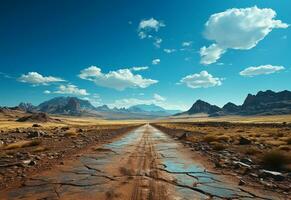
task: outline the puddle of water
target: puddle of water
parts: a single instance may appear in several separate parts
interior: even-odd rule
[[[236,198],[240,195],[249,196],[248,194],[241,192],[238,188],[228,184],[221,181],[219,177],[206,171],[203,167],[196,163],[192,158],[182,154],[179,148],[183,148],[183,146],[168,136],[164,133],[152,127],[151,129],[152,135],[152,139],[157,141],[155,145],[156,150],[164,156],[161,159],[163,165],[165,170],[169,171],[176,180],[178,184],[198,189],[203,191],[207,194],[215,196],[219,199],[219,197],[224,198]],[[208,196],[186,188],[181,187],[177,187],[177,191],[186,199],[207,199]]]

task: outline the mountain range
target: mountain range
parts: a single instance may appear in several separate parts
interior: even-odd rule
[[[92,116],[105,118],[110,119],[149,118],[161,117],[168,116],[181,112],[182,111],[176,110],[167,110],[161,107],[154,104],[147,105],[145,104],[135,105],[128,108],[110,108],[106,105],[95,107],[87,100],[80,99],[76,97],[58,97],[51,99],[42,103],[37,106],[34,106],[30,103],[19,103],[18,108],[26,112],[43,112],[53,114],[69,115],[80,116]]]
[[[201,100],[197,100],[188,111],[176,114],[176,116],[183,115],[191,115],[201,113],[207,114],[210,116],[236,115],[274,115],[287,114],[291,114],[291,92],[286,90],[279,92],[275,92],[271,90],[265,91],[259,91],[256,95],[248,94],[242,105],[237,105],[230,102],[226,104],[221,108],[215,105],[212,105],[206,102]]]

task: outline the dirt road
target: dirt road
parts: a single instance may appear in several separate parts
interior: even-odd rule
[[[185,147],[180,143],[164,133],[147,124],[110,143],[98,146],[85,154],[80,155],[76,155],[62,165],[55,166],[53,170],[47,171],[30,178],[20,187],[4,191],[0,191],[0,199],[98,199],[127,199],[132,200],[155,199],[153,200],[180,199],[278,199],[268,194],[257,191],[255,193],[250,190],[239,186],[226,177],[209,171],[200,164],[193,156],[193,152]]]

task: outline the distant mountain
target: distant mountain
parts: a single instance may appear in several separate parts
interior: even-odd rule
[[[197,100],[192,106],[189,110],[181,114],[189,114],[189,115],[201,113],[211,114],[221,111],[221,108],[217,107],[219,106],[213,105],[212,105],[206,102],[201,100]]]
[[[127,110],[133,112],[140,112],[147,113],[153,115],[163,116],[167,116],[175,114],[180,112],[182,111],[176,110],[168,110],[154,104],[138,104],[140,105],[135,105],[128,108]]]
[[[190,109],[186,112],[177,114],[177,115],[181,115],[186,114],[191,115],[201,113],[205,113],[211,116],[234,115],[274,115],[287,114],[291,114],[291,92],[286,90],[280,92],[276,92],[269,90],[265,91],[259,91],[256,95],[248,94],[242,105],[236,105],[230,102],[226,104],[221,108],[215,105],[210,104],[201,100],[196,101]]]
[[[26,112],[32,112],[36,111],[37,108],[35,108],[37,107],[31,104],[32,103],[27,103],[21,102],[18,106],[18,108]]]
[[[93,111],[96,109],[95,108],[89,101],[80,99],[76,97],[57,97],[50,100],[46,101],[42,103],[37,106],[37,110],[43,112],[54,114],[58,114],[77,115],[81,115],[87,113],[89,112],[87,111]]]

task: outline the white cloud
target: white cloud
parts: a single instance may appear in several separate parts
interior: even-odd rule
[[[47,90],[46,91],[45,89],[44,94],[51,94],[51,91]]]
[[[163,40],[159,37],[155,37],[157,31],[158,32],[161,27],[165,27],[165,24],[161,21],[159,21],[153,18],[152,18],[145,20],[141,20],[138,27],[138,35],[140,39],[149,39],[153,40],[153,44],[158,48],[160,48],[162,41]]]
[[[135,105],[142,104],[148,104],[146,105],[154,104],[162,107],[166,109],[181,110],[185,110],[189,107],[185,106],[185,104],[181,103],[181,105],[177,104],[178,103],[172,104],[166,101],[166,98],[162,97],[163,98],[158,98],[157,94],[155,95],[154,93],[153,98],[144,99],[134,98],[127,98],[115,100],[113,103],[107,105],[112,108],[114,107],[121,108],[127,108]],[[160,94],[159,96],[161,97]]]
[[[94,94],[89,97],[85,97],[81,98],[84,100],[88,100],[93,106],[99,106],[103,104],[102,101],[102,100],[98,94]]]
[[[141,71],[146,70],[150,67],[146,66],[141,66],[137,67],[132,67],[131,70],[134,71]]]
[[[203,64],[207,65],[215,62],[220,58],[223,53],[225,53],[225,50],[221,48],[216,44],[213,44],[208,47],[205,47],[205,46],[200,49],[200,53],[201,59],[200,63]]]
[[[206,64],[210,64],[216,62],[227,49],[247,50],[252,48],[256,46],[258,42],[264,39],[273,29],[278,28],[286,28],[290,25],[284,23],[280,20],[275,20],[276,15],[275,11],[269,8],[261,9],[255,6],[253,7],[240,9],[236,8],[229,9],[223,12],[211,15],[205,25],[205,30],[204,34],[206,39],[216,42],[209,47],[200,48],[206,50],[204,54],[201,54],[202,59],[201,63]],[[216,56],[208,55],[214,52],[209,50],[214,48],[215,46],[216,52]]]
[[[155,65],[161,64],[160,63],[160,59],[154,59],[153,61],[152,59],[152,64]]]
[[[166,99],[166,98],[161,96],[161,95],[155,93],[154,95],[154,99],[157,101],[165,101]]]
[[[77,86],[70,84],[66,85],[61,85],[57,88],[59,89],[53,93],[62,94],[66,94],[81,95],[89,95],[85,89],[79,89]]]
[[[188,47],[191,46],[192,42],[193,41],[186,41],[182,43],[183,48],[184,47]]]
[[[160,46],[163,40],[160,38],[155,38],[154,43],[153,43],[155,47],[160,48]]]
[[[175,49],[166,49],[168,48],[164,49],[164,52],[169,54],[175,52],[177,50]]]
[[[47,77],[40,74],[36,72],[30,72],[27,74],[22,74],[18,79],[18,81],[25,83],[29,83],[35,85],[49,85],[51,83],[57,82],[61,82],[66,81],[60,78],[51,76],[47,76]]]
[[[139,24],[138,30],[141,31],[149,32],[154,30],[155,31],[157,32],[161,27],[165,27],[165,24],[161,21],[159,21],[153,18],[151,18],[147,20],[142,20]]]
[[[137,74],[133,74],[130,69],[120,69],[116,71],[110,71],[109,73],[105,74],[101,72],[101,69],[95,66],[92,66],[83,70],[82,70],[79,76],[82,79],[92,81],[97,85],[105,87],[112,88],[118,90],[123,90],[127,88],[144,88],[149,87],[149,86],[158,82],[157,80],[143,78],[142,76]]]
[[[254,77],[252,76],[263,75],[270,74],[286,69],[282,66],[265,65],[260,65],[262,66],[252,66],[245,69],[239,73],[239,74],[243,76]]]
[[[201,71],[200,73],[196,74],[189,75],[185,77],[183,77],[180,81],[180,83],[182,83],[191,88],[206,88],[210,87],[219,86],[222,84],[222,78],[218,78],[214,77],[206,71]]]

